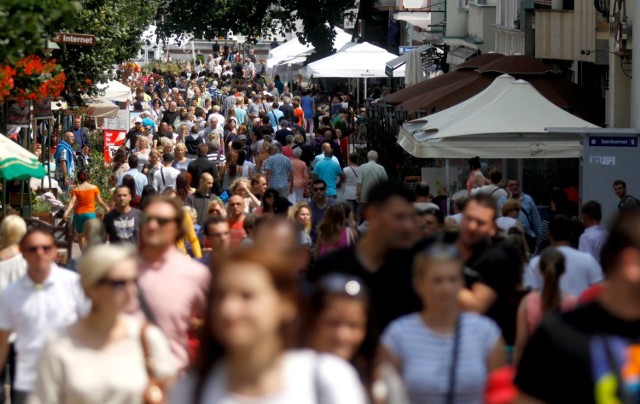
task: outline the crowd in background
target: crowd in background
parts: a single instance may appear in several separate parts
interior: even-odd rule
[[[602,224],[602,209],[598,201],[586,201],[578,212],[573,193],[555,188],[550,195],[552,214],[543,217],[515,177],[504,180],[499,169],[483,174],[479,158],[470,158],[465,197],[432,196],[429,185],[421,182],[412,187],[390,181],[374,150],[354,151],[347,143],[350,127],[342,98],[324,110],[306,90],[298,97],[278,80],[267,83],[239,57],[228,55],[233,64],[225,66],[218,54],[178,75],[155,74],[130,80],[133,108],[144,110],[111,162],[112,196],[102,195],[91,181],[91,164],[80,167],[73,154],[84,149],[81,132],[68,131],[56,159],[60,179],[72,195],[63,217],[73,217],[83,253],[66,268],[56,265],[56,244],[52,235],[42,230],[27,231],[24,220],[11,215],[0,223],[0,359],[7,360],[13,372],[12,403],[106,403],[167,402],[372,403],[637,402],[638,355],[635,343],[640,335],[640,238],[640,214],[622,179],[612,184],[621,213],[608,230]],[[103,219],[96,218],[96,203],[104,206]]]

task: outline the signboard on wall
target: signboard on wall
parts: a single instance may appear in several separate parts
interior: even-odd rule
[[[104,157],[105,163],[109,164],[112,160],[115,155],[116,151],[123,145],[124,145],[127,131],[123,130],[116,130],[104,129]]]
[[[105,128],[115,130],[120,130],[129,131],[131,126],[130,117],[130,111],[127,109],[120,109],[116,118],[110,119],[105,117],[104,126]]]

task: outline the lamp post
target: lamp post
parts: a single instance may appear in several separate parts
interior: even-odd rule
[[[423,109],[421,108],[415,111],[415,115],[416,119],[422,118],[426,116],[427,114],[427,112]]]
[[[406,111],[403,107],[401,107],[395,110],[395,117],[398,124],[401,125],[407,120],[408,113],[407,109]]]

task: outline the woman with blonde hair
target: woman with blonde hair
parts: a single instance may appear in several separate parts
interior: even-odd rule
[[[245,213],[252,213],[254,209],[261,206],[261,202],[256,196],[251,193],[250,188],[250,182],[247,178],[241,177],[235,179],[231,185],[230,190],[233,195],[238,195],[244,198],[245,202]]]
[[[6,286],[20,278],[25,274],[27,266],[19,248],[19,244],[27,231],[26,223],[22,217],[15,215],[9,215],[4,218],[0,224],[0,290],[3,290]]]
[[[355,241],[355,235],[353,229],[347,225],[347,219],[343,204],[338,203],[329,207],[324,217],[318,226],[318,236],[316,242],[314,254],[316,259],[334,250],[352,245]]]
[[[458,297],[464,286],[464,262],[453,245],[435,244],[416,256],[413,267],[414,273],[413,285],[423,304],[423,310],[396,319],[388,325],[382,336],[380,349],[381,359],[394,365],[405,383],[410,402],[415,403],[435,402],[440,403],[483,403],[489,373],[506,364],[506,354],[499,327],[491,320],[478,314],[462,310]]]
[[[100,245],[87,251],[79,263],[80,280],[86,295],[91,302],[91,310],[88,315],[65,329],[59,330],[50,335],[45,345],[38,365],[36,381],[28,403],[92,403],[99,404],[122,403],[143,403],[143,396],[150,391],[150,379],[155,380],[155,393],[162,394],[162,387],[167,387],[176,374],[167,340],[159,329],[145,321],[141,321],[124,313],[127,306],[137,299],[136,279],[137,275],[136,252],[132,246]]]
[[[307,202],[304,201],[296,203],[289,212],[289,218],[298,226],[300,230],[300,234],[299,239],[301,245],[308,245],[310,248],[312,245],[312,241],[310,233],[312,227],[312,223],[311,210]]]
[[[177,143],[174,149],[174,158],[173,167],[177,169],[182,172],[186,172],[188,168],[190,161],[186,156],[187,152],[187,149],[184,143]]]
[[[136,147],[133,152],[138,158],[139,163],[138,164],[138,168],[141,172],[144,167],[149,161],[149,157],[151,150],[149,146],[149,138],[145,136],[139,136],[136,143]]]
[[[188,253],[185,241],[190,244],[193,257],[198,258],[202,258],[202,252],[200,243],[196,233],[194,223],[188,213],[183,215],[182,225],[184,236],[177,241],[176,246],[179,250],[188,255]],[[183,202],[176,191],[171,188],[164,189],[163,195],[169,196],[180,201],[180,205],[182,206]]]
[[[217,216],[218,216],[222,217],[226,219],[227,215],[226,209],[223,201],[219,199],[215,199],[209,203],[208,210],[208,217]]]

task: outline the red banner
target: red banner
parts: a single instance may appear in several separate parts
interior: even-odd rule
[[[126,131],[122,130],[116,130],[104,129],[104,159],[107,164],[111,163],[112,159],[115,155],[116,151],[125,143]]]

